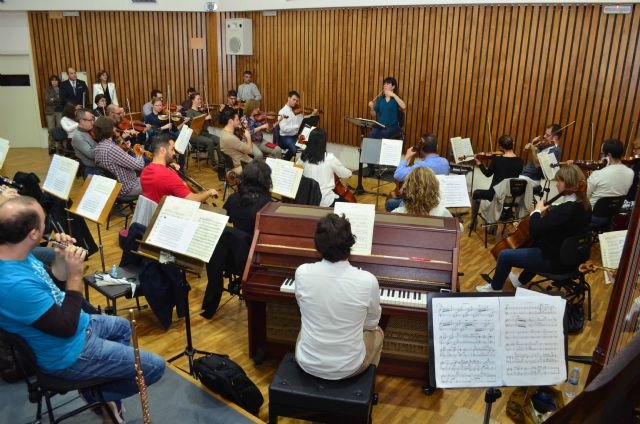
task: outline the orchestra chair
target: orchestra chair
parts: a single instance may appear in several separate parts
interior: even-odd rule
[[[13,359],[19,376],[27,385],[29,402],[37,404],[36,418],[35,422],[41,422],[42,416],[42,402],[44,397],[49,423],[56,424],[89,409],[100,408],[108,414],[112,422],[117,422],[106,402],[102,397],[100,386],[114,381],[114,379],[106,378],[97,378],[79,381],[66,380],[57,376],[47,374],[39,370],[33,350],[21,336],[0,329],[0,340],[10,347]],[[54,410],[63,405],[52,407],[51,398],[58,394],[63,394],[76,390],[91,391],[99,400],[90,404],[86,404],[63,414],[59,417],[54,417]]]
[[[591,289],[589,284],[585,278],[585,273],[580,270],[579,266],[587,261],[590,257],[593,236],[589,230],[581,234],[569,237],[564,240],[561,247],[561,251],[559,259],[561,264],[567,271],[560,273],[539,273],[540,279],[533,281],[529,283],[529,288],[535,288],[541,291],[547,291],[557,289],[564,291],[566,301],[573,303],[583,302],[586,294],[588,307],[588,319],[591,320]]]
[[[125,221],[124,227],[127,228],[130,215],[132,215],[136,207],[136,202],[138,198],[138,195],[118,195],[114,203],[114,206],[111,211],[107,219],[106,229],[109,230],[111,216],[115,214],[124,217]],[[101,175],[112,179],[117,181],[116,176],[109,171],[103,168],[99,168]]]
[[[618,196],[616,197],[606,197],[598,199],[593,208],[591,220],[591,228],[595,235],[605,232],[610,231],[613,217],[621,211],[626,196]]]
[[[224,153],[219,149],[217,149],[217,154],[218,152],[219,158],[218,163],[224,163],[224,177],[221,179],[224,181],[223,202],[226,198],[227,189],[231,189],[235,193],[237,184],[233,184],[227,176],[231,173],[234,168],[233,159],[228,155]]]
[[[269,424],[276,424],[279,416],[301,419],[318,422],[341,423],[372,423],[372,408],[377,401],[375,390],[376,367],[372,364],[362,373],[356,376],[340,380],[327,380],[312,376],[301,369],[297,363],[293,353],[287,353],[282,360],[269,387]]]
[[[311,178],[302,176],[295,199],[286,198],[283,195],[282,200],[283,203],[290,203],[308,205],[319,206],[322,198],[322,194],[318,182]]]
[[[527,189],[527,180],[518,178],[512,178],[503,181],[494,187],[496,191],[494,198],[491,202],[487,202],[488,207],[483,208],[479,211],[478,216],[484,223],[480,225],[484,228],[484,243],[486,249],[488,244],[488,229],[502,226],[502,233],[504,233],[504,229],[506,225],[515,223],[520,221],[520,207],[524,205],[525,199],[525,193]],[[501,189],[501,184],[509,184],[508,192],[503,198],[498,194]],[[470,229],[469,236],[474,231]]]

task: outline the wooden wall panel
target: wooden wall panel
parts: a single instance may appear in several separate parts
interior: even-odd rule
[[[625,142],[637,135],[640,119],[640,84],[640,8],[636,7],[631,15],[603,15],[600,5],[529,5],[473,6],[401,7],[278,11],[276,16],[265,16],[261,13],[169,13],[81,12],[78,18],[50,19],[47,13],[31,12],[30,20],[39,92],[50,74],[62,72],[68,63],[88,72],[92,79],[100,68],[108,69],[117,85],[120,99],[130,98],[134,109],[139,109],[153,86],[164,89],[170,83],[173,99],[183,100],[187,86],[196,86],[212,104],[222,102],[227,91],[239,85],[244,69],[251,69],[262,92],[265,110],[277,110],[284,104],[288,90],[299,90],[304,104],[324,109],[320,125],[326,129],[332,142],[358,146],[360,132],[343,119],[352,116],[368,117],[367,103],[379,93],[383,77],[393,74],[399,81],[400,94],[408,105],[405,127],[408,143],[413,143],[425,130],[437,133],[443,154],[449,153],[448,138],[455,136],[470,136],[477,151],[489,150],[500,134],[510,134],[516,139],[518,151],[548,123],[576,123],[564,132],[563,158],[588,158],[599,151],[602,139],[616,136]],[[253,20],[254,55],[248,56],[226,55],[224,37],[226,18],[245,17]],[[205,49],[190,49],[191,37],[206,38]]]

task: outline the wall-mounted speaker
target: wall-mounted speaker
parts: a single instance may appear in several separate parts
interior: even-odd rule
[[[226,53],[229,55],[252,55],[252,21],[249,19],[227,19],[225,25]]]

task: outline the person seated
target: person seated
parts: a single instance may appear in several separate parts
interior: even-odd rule
[[[174,147],[175,142],[168,134],[154,136],[151,141],[151,150],[153,153],[153,161],[143,169],[140,178],[143,196],[158,204],[164,196],[173,196],[199,202],[204,202],[211,197],[217,197],[218,193],[214,188],[197,193],[192,193],[183,180],[179,177],[178,172],[175,168],[179,168],[176,163],[172,163],[175,154]]]
[[[494,187],[505,179],[516,178],[522,173],[523,167],[523,160],[514,154],[514,141],[510,135],[504,135],[499,138],[498,143],[499,148],[503,153],[503,155],[494,157],[488,169],[482,162],[476,158],[475,161],[481,172],[487,177],[493,177],[489,189],[474,189],[473,196],[470,228],[475,229],[477,221],[477,217],[480,206],[481,200],[486,200],[491,201],[495,195]]]
[[[76,111],[80,110],[82,106],[71,103],[66,103],[63,109],[62,117],[60,122],[60,126],[67,132],[67,137],[70,141],[72,139],[74,134],[77,129],[79,124],[76,118]]]
[[[551,124],[545,128],[544,136],[537,136],[523,147],[531,152],[531,158],[524,167],[520,177],[524,177],[535,186],[539,187],[543,174],[537,155],[540,153],[553,153],[558,162],[561,160],[561,153],[560,140],[562,136],[562,127],[558,124]]]
[[[405,180],[402,190],[402,195],[403,203],[391,212],[396,213],[402,213],[421,216],[429,216],[452,217],[452,214],[444,206],[441,201],[441,197],[439,180],[430,168],[422,167],[418,167],[411,171]]]
[[[131,156],[124,150],[130,148],[130,142],[125,143],[124,148],[120,146],[113,140],[114,134],[114,123],[111,119],[104,117],[100,117],[95,123],[94,128],[97,144],[95,152],[95,162],[97,166],[110,172],[122,186],[119,196],[137,196],[143,193],[137,173],[141,171],[145,164],[143,156]]]
[[[279,134],[278,143],[282,150],[286,150],[283,160],[289,160],[294,157],[297,151],[296,143],[300,127],[305,117],[318,115],[318,110],[314,109],[310,115],[304,116],[304,109],[299,109],[300,96],[297,91],[293,90],[288,93],[288,99],[286,104],[279,110],[278,115],[282,118],[279,123]]]
[[[636,160],[632,167],[632,169],[634,176],[632,184],[627,194],[626,200],[630,202],[635,202],[638,184],[640,180],[640,160]],[[632,156],[635,158],[640,158],[640,138],[636,138],[633,142],[632,147]]]
[[[543,200],[539,200],[530,215],[529,233],[533,242],[532,247],[513,249],[504,249],[499,254],[492,282],[476,287],[476,291],[483,292],[497,292],[501,291],[508,276],[515,289],[530,282],[537,273],[544,272],[561,272],[566,271],[559,262],[561,246],[566,238],[582,234],[589,230],[590,215],[590,206],[585,192],[586,180],[581,170],[576,165],[562,165],[555,176],[558,193],[565,193],[564,203],[550,207]],[[524,269],[518,277],[510,271],[513,266]]]
[[[118,130],[120,140],[124,142],[131,142],[131,144],[140,144],[144,145],[147,137],[146,133],[151,129],[151,125],[147,124],[145,129],[140,132],[129,126],[123,130]],[[106,107],[106,116],[112,120],[116,127],[120,127],[123,120],[124,112],[124,108],[117,105],[112,104]]]
[[[303,166],[303,176],[313,179],[318,183],[322,196],[319,206],[326,207],[333,207],[336,201],[342,202],[346,201],[345,199],[334,192],[335,186],[335,175],[339,178],[350,178],[353,172],[347,168],[331,153],[326,152],[327,136],[326,132],[320,128],[316,128],[310,133],[306,148],[302,153],[299,163]]]
[[[237,92],[234,90],[229,90],[225,103],[219,105],[219,109],[217,114],[213,118],[214,122],[218,122],[221,118],[223,112],[228,111],[236,111],[241,118],[243,114],[243,110],[241,106],[238,101]]]
[[[177,139],[182,126],[189,122],[190,118],[186,117],[182,123],[176,126],[172,122],[168,113],[165,113],[164,109],[164,105],[160,99],[156,99],[153,103],[152,112],[144,117],[144,123],[147,124],[150,129],[150,134],[151,136],[163,133],[168,133],[172,138]]]
[[[280,159],[282,156],[282,151],[279,146],[275,145],[274,143],[268,142],[264,139],[264,133],[270,132],[274,125],[264,121],[259,121],[255,118],[262,113],[257,100],[251,99],[245,103],[244,111],[244,115],[241,119],[241,121],[245,127],[249,129],[253,145],[252,155],[254,159],[262,159],[266,153],[267,154],[275,158]]]
[[[217,245],[207,266],[208,282],[203,300],[201,316],[211,320],[219,305],[223,289],[223,275],[226,270],[240,275],[244,267],[255,229],[256,215],[265,205],[271,201],[270,190],[272,182],[271,177],[271,169],[264,161],[253,161],[245,167],[243,172],[239,177],[238,191],[229,196],[223,207],[227,212],[235,234],[230,234],[229,229],[225,229],[221,238]]]
[[[215,153],[219,146],[219,138],[215,135],[210,133],[208,129],[212,118],[209,114],[202,110],[202,98],[200,94],[194,91],[190,96],[190,101],[189,108],[187,108],[185,114],[191,121],[195,118],[205,115],[203,127],[199,135],[191,139],[190,143],[194,145],[207,148],[210,165],[215,166],[217,162]]]
[[[152,113],[153,105],[155,101],[156,100],[160,100],[162,103],[163,99],[163,95],[162,91],[157,89],[153,89],[150,94],[150,101],[146,102],[143,106],[142,108],[143,116],[146,116]]]
[[[369,272],[352,266],[348,260],[351,248],[356,241],[347,218],[331,213],[319,220],[314,236],[315,246],[323,259],[319,262],[300,265],[295,272],[295,296],[301,313],[301,327],[295,350],[296,361],[305,372],[317,377],[330,380],[344,379],[358,374],[366,370],[370,364],[378,365],[380,358],[384,333],[378,325],[381,316],[380,291],[376,277]]]
[[[86,178],[90,175],[99,175],[100,173],[95,163],[95,151],[97,144],[91,134],[93,131],[95,117],[90,109],[80,109],[76,114],[78,121],[78,127],[73,136],[71,143],[76,156],[83,166],[84,178]]]
[[[242,127],[237,110],[229,109],[220,114],[219,124],[224,126],[221,132],[220,139],[220,148],[222,152],[232,158],[234,167],[232,170],[238,176],[242,171],[242,163],[248,163],[253,160],[249,155],[253,150],[253,145],[250,133],[248,129]],[[242,141],[234,132],[238,129],[243,130],[243,137]]]
[[[617,139],[607,139],[602,143],[601,150],[601,154],[606,160],[607,164],[603,169],[597,170],[592,172],[587,181],[587,195],[592,208],[600,198],[613,197],[626,196],[632,186],[634,177],[634,171],[621,162],[624,151],[623,143]],[[607,218],[600,218],[593,216],[592,221],[596,224],[606,224]]]
[[[191,99],[192,94],[196,93],[198,91],[193,87],[189,87],[187,90],[187,95],[186,99],[182,102],[180,106],[182,111],[188,111],[192,106],[192,97]]]
[[[408,149],[403,160],[399,164],[394,174],[394,179],[399,182],[403,182],[409,173],[415,168],[424,167],[430,168],[436,175],[448,175],[450,170],[448,161],[444,158],[440,157],[437,152],[438,144],[436,135],[431,133],[426,133],[421,136],[421,140],[423,147],[421,152],[416,152],[413,146]],[[402,198],[389,198],[385,204],[385,209],[390,212],[400,206],[402,202]],[[413,158],[414,160],[412,165],[409,164]]]
[[[35,258],[31,252],[40,242],[43,237],[45,225],[45,212],[35,199],[23,195],[9,200],[0,206],[0,273],[0,297],[12,300],[0,303],[0,326],[3,330],[21,336],[34,352],[39,369],[45,373],[69,380],[85,380],[97,378],[106,378],[114,380],[101,386],[101,392],[119,421],[123,423],[121,399],[138,394],[133,347],[129,345],[131,333],[130,323],[124,318],[107,315],[89,315],[81,309],[83,298],[83,278],[85,251],[73,245],[77,241],[67,234],[55,234],[55,241],[67,244],[66,248],[55,247],[55,258],[51,267],[53,275],[58,279],[67,283],[64,292],[57,287],[47,273],[42,263]],[[140,362],[147,386],[161,379],[166,364],[163,358],[151,352],[140,350]],[[90,393],[81,390],[81,394],[90,403],[93,399]]]
[[[94,102],[97,106],[94,108],[92,112],[95,116],[95,117],[106,116],[107,99],[106,98],[104,94],[99,94],[94,97]]]

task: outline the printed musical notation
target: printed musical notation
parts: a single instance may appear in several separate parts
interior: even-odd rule
[[[558,384],[566,379],[563,326],[564,300],[553,296],[528,296],[524,297],[468,297],[434,298],[432,303],[434,356],[436,386],[445,388],[484,387]]]

